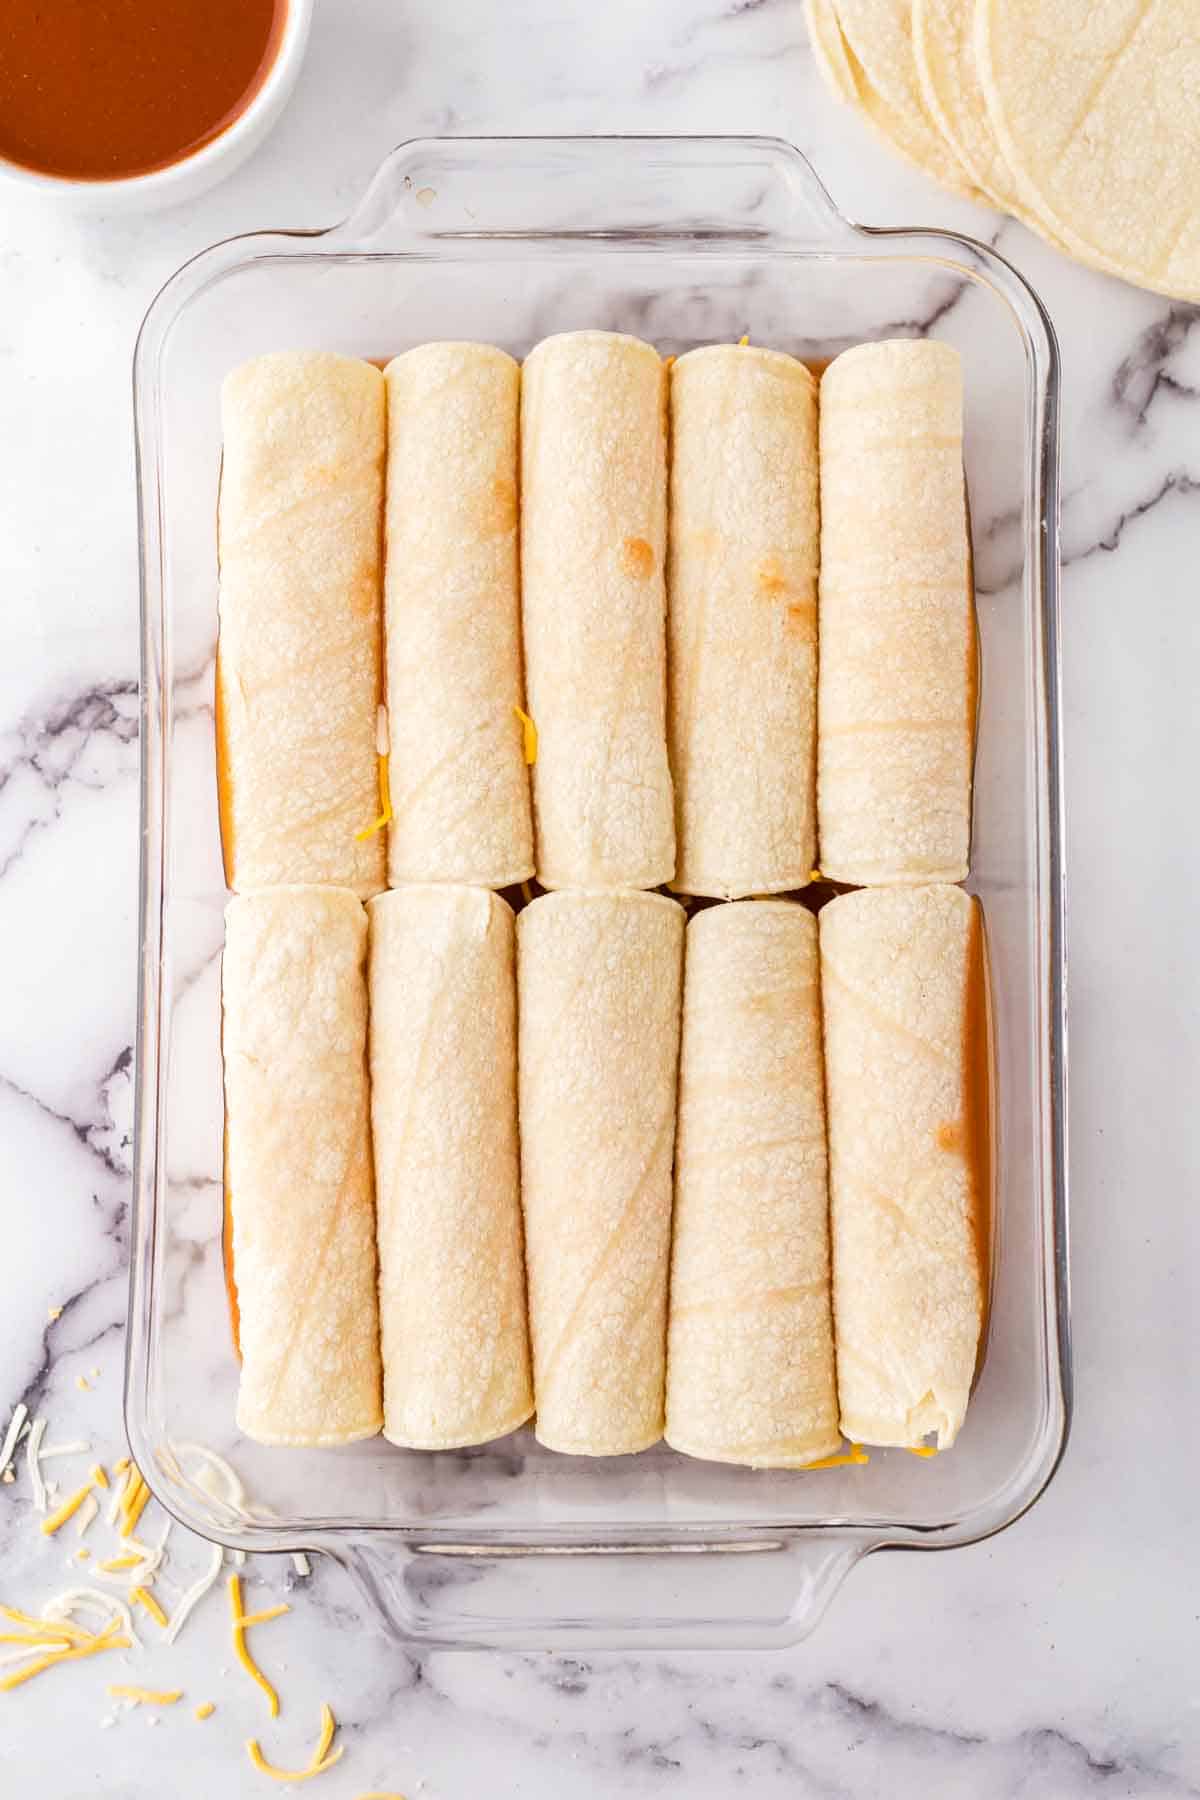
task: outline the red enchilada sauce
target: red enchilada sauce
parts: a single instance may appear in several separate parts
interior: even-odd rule
[[[0,157],[42,173],[84,180],[104,180],[138,175],[171,165],[219,135],[246,107],[262,85],[277,55],[288,0],[0,0]]]

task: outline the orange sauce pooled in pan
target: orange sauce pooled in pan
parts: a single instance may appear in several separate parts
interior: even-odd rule
[[[42,173],[79,180],[108,180],[139,175],[168,166],[214,139],[239,116],[262,86],[277,56],[287,12],[287,0],[4,0],[0,8],[0,157]]]

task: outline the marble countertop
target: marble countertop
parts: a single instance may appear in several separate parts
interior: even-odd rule
[[[298,94],[269,144],[228,182],[195,203],[143,219],[74,220],[5,189],[0,231],[0,1144],[6,1224],[0,1328],[0,1430],[19,1399],[50,1418],[49,1436],[118,1456],[136,969],[137,593],[129,364],[139,318],[166,275],[214,239],[266,225],[322,225],[344,214],[389,146],[421,133],[630,130],[777,133],[807,151],[843,209],[871,222],[945,224],[996,242],[1042,292],[1060,334],[1064,368],[1064,657],[1071,938],[1073,1258],[1077,1401],[1074,1435],[1058,1480],[1029,1515],[992,1542],[940,1556],[877,1556],[855,1572],[811,1640],[788,1652],[684,1655],[409,1654],[382,1642],[339,1569],[319,1565],[307,1581],[273,1558],[245,1569],[255,1605],[289,1588],[294,1612],[268,1644],[288,1699],[271,1748],[303,1764],[326,1697],[341,1719],[348,1755],[315,1791],[332,1800],[383,1791],[434,1797],[755,1795],[993,1800],[1200,1796],[1200,1634],[1194,1565],[1200,1459],[1192,1429],[1200,1302],[1194,1197],[1200,1150],[1194,901],[1200,869],[1194,798],[1200,727],[1194,692],[1200,621],[1195,594],[1200,495],[1200,314],[1074,267],[1015,224],[946,195],[881,149],[819,86],[795,0],[666,0],[654,7],[459,0],[430,9],[383,0],[322,0]],[[58,1799],[266,1793],[241,1747],[263,1720],[255,1693],[232,1664],[225,1607],[210,1598],[177,1646],[133,1678],[84,1663],[0,1698],[0,1790]],[[37,1536],[23,1476],[0,1489],[0,1600],[19,1605],[64,1583],[76,1538]],[[112,1678],[186,1687],[189,1703],[163,1715],[115,1712],[103,1689]],[[203,1564],[203,1546],[172,1543],[182,1563]],[[190,1705],[208,1697],[219,1710],[199,1725]]]

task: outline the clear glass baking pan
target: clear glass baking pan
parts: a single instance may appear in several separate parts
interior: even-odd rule
[[[196,1532],[235,1549],[324,1551],[356,1575],[397,1637],[447,1645],[721,1645],[784,1643],[810,1629],[845,1573],[865,1554],[890,1547],[950,1548],[983,1538],[1016,1519],[1044,1490],[1063,1450],[1071,1407],[1066,1235],[1064,964],[1057,640],[1057,351],[1040,301],[1011,266],[978,242],[932,230],[875,230],[843,219],[803,157],[781,142],[708,137],[415,141],[389,156],[350,219],[326,232],[253,234],[211,248],[176,273],[151,306],[136,346],[135,395],[141,531],[143,748],[140,996],[126,1421],[132,1449],[161,1503]],[[271,348],[320,346],[380,359],[433,337],[490,339],[519,356],[545,334],[589,325],[639,333],[668,353],[744,334],[816,362],[861,339],[930,332],[961,349],[983,674],[971,882],[986,907],[994,992],[997,1192],[989,1348],[959,1443],[936,1459],[874,1450],[868,1465],[808,1473],[756,1472],[690,1460],[665,1449],[599,1462],[544,1452],[527,1431],[480,1449],[424,1455],[375,1441],[335,1451],[265,1450],[238,1439],[233,1423],[236,1374],[223,1279],[219,969],[224,899],[214,772],[215,530],[221,377],[238,361]],[[187,1478],[176,1447],[196,1439],[231,1456],[256,1504],[231,1508]]]

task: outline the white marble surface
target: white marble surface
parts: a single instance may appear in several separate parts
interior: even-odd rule
[[[1063,1472],[1034,1512],[996,1540],[964,1552],[874,1558],[855,1573],[812,1640],[788,1653],[604,1656],[405,1654],[374,1636],[342,1574],[319,1568],[263,1650],[287,1697],[271,1750],[303,1762],[325,1697],[343,1719],[348,1755],[315,1791],[336,1800],[378,1789],[440,1797],[766,1794],[1046,1800],[1200,1795],[1200,1626],[1196,1579],[1197,1169],[1196,827],[1200,346],[1198,314],[1075,268],[1012,223],[972,210],[891,159],[819,87],[794,0],[664,0],[657,6],[446,0],[434,9],[388,0],[319,0],[311,52],[294,103],[269,145],[227,184],[187,207],[143,220],[74,222],[5,189],[0,201],[0,1143],[6,1227],[0,1312],[0,1426],[21,1397],[51,1417],[50,1435],[118,1455],[135,966],[137,589],[128,369],[135,331],[152,293],[177,264],[218,237],[266,225],[321,225],[343,214],[389,146],[419,133],[640,129],[779,133],[807,151],[846,211],[877,222],[944,223],[996,239],[1046,297],[1064,348],[1065,673],[1071,958],[1076,1424]],[[211,1599],[172,1653],[147,1654],[130,1675],[85,1662],[0,1698],[0,1791],[64,1799],[272,1791],[247,1765],[240,1741],[263,1725],[259,1697],[231,1663],[224,1605]],[[0,1600],[24,1605],[58,1586],[75,1539],[38,1540],[23,1478],[0,1489]],[[152,1730],[137,1712],[102,1731],[106,1679],[186,1686],[189,1700]],[[247,1571],[255,1600],[293,1579],[267,1561]],[[216,1699],[216,1717],[195,1724],[191,1702]]]

